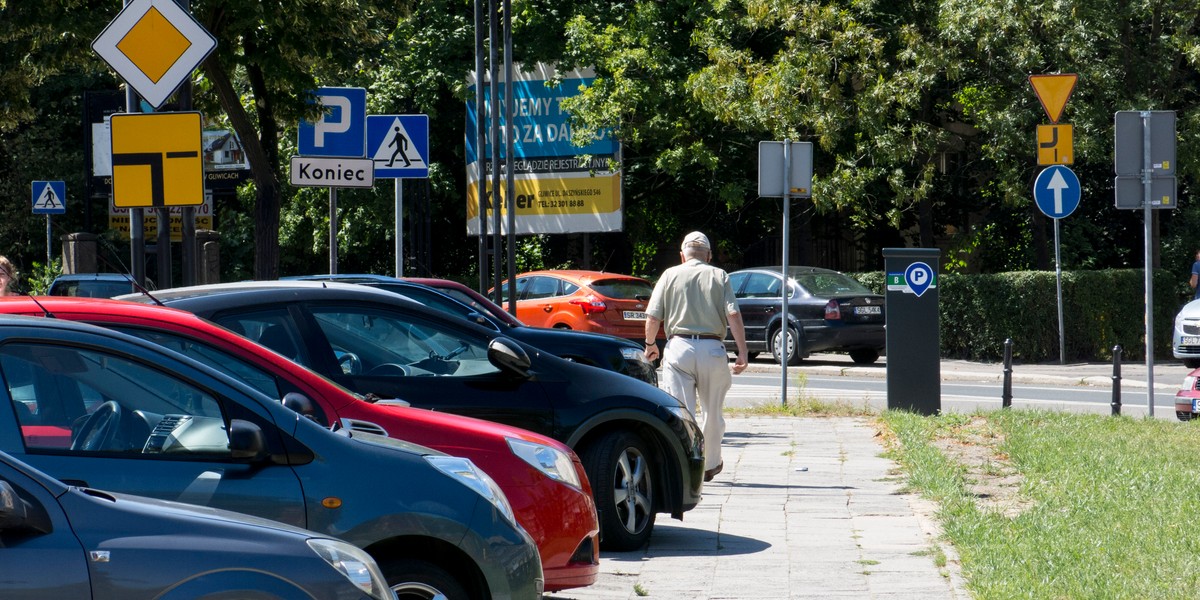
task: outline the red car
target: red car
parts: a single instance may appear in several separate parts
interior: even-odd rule
[[[591,487],[579,458],[569,447],[548,437],[511,426],[451,414],[411,408],[399,402],[357,396],[333,382],[229,330],[184,311],[158,306],[103,299],[56,297],[12,297],[0,299],[0,313],[48,316],[97,324],[153,341],[227,373],[323,424],[395,437],[454,455],[470,458],[499,484],[510,501],[519,522],[536,542],[542,562],[547,592],[590,585],[598,577],[599,525]],[[422,551],[437,552],[444,550],[430,547]]]
[[[1180,421],[1189,421],[1195,419],[1200,419],[1200,369],[1194,369],[1186,376],[1180,389],[1176,392],[1175,401],[1175,409],[1177,417]]]
[[[547,270],[519,274],[516,278],[516,317],[527,324],[536,327],[569,329],[602,333],[639,341],[644,341],[645,311],[653,286],[649,281],[632,276],[598,271],[572,270]],[[501,284],[505,307],[507,305],[508,282]]]

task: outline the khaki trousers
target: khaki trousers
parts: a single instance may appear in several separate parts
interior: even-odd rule
[[[723,407],[725,396],[733,383],[728,356],[722,340],[678,338],[670,338],[663,349],[663,388],[674,397],[682,401],[702,425],[704,440],[705,470],[710,470],[721,464],[721,443],[725,430]],[[697,416],[697,400],[701,413]]]

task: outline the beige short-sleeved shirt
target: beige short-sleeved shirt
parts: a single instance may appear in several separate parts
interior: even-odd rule
[[[680,265],[667,269],[656,283],[646,310],[647,315],[662,320],[667,337],[677,334],[715,335],[724,338],[728,324],[728,315],[740,313],[727,272],[697,259],[692,259]]]

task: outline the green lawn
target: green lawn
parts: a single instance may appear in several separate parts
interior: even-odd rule
[[[1109,599],[1200,598],[1200,532],[1190,513],[1200,510],[1200,424],[1051,412],[1002,410],[969,415],[949,414],[929,418],[890,410],[879,416],[888,441],[888,456],[900,463],[911,489],[938,502],[940,523],[960,557],[969,588],[979,599]]]

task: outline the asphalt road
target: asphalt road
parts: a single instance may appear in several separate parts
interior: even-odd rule
[[[1083,363],[1071,365],[1046,364],[1013,366],[1010,389],[1013,407],[1110,414],[1114,398],[1114,387],[1118,388],[1122,414],[1142,416],[1149,413],[1145,365],[1125,364],[1121,366],[1120,386],[1114,386],[1112,364]],[[886,358],[871,365],[854,365],[847,357],[830,354],[815,356],[788,370],[787,396],[790,403],[802,398],[882,409],[888,406]],[[1003,407],[1004,394],[1004,368],[1002,364],[944,361],[941,366],[941,409],[945,411],[969,412]],[[783,384],[779,366],[763,360],[755,360],[745,373],[734,377],[734,385],[727,397],[726,407],[743,408],[780,403]],[[1188,369],[1175,362],[1155,363],[1154,413],[1157,418],[1174,418],[1173,397]]]

